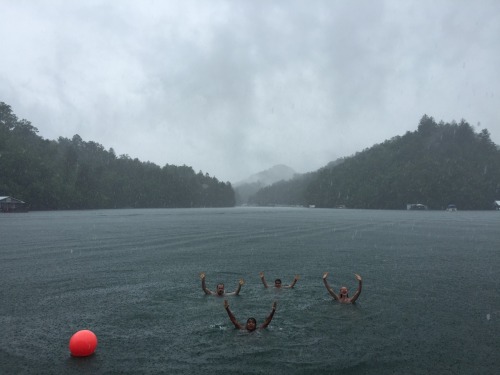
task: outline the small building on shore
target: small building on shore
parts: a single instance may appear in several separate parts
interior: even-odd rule
[[[500,210],[500,200],[496,200],[495,202],[494,200],[493,207],[496,210]]]
[[[422,204],[416,203],[417,204],[408,203],[407,206],[407,210],[427,210],[428,208],[427,206]]]
[[[14,198],[10,196],[0,196],[0,212],[8,213],[9,212],[27,212],[29,208],[28,204],[25,202],[21,200]]]

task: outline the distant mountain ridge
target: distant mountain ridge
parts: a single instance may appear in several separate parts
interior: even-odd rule
[[[265,170],[252,175],[245,179],[238,182],[234,183],[233,187],[235,191],[236,200],[236,204],[239,205],[248,203],[248,199],[258,191],[263,188],[271,185],[279,181],[287,181],[293,178],[297,173],[291,168],[283,164],[279,164]]]
[[[246,184],[251,184],[259,182],[264,186],[270,185],[276,182],[283,180],[288,180],[294,177],[296,173],[293,169],[283,164],[279,164],[272,167],[266,170],[256,173],[241,181],[237,182],[232,185],[236,186],[240,186]]]

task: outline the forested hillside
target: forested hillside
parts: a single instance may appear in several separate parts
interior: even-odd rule
[[[431,209],[443,209],[449,204],[455,204],[460,209],[490,209],[494,200],[500,198],[500,152],[497,146],[491,141],[488,130],[484,129],[477,133],[466,121],[447,123],[436,123],[432,117],[424,116],[419,123],[417,131],[398,136],[344,159],[342,163],[330,168],[326,167],[311,175],[306,184],[302,181],[293,181],[277,184],[262,190],[254,196],[253,203],[266,205],[271,204],[302,204],[323,207],[345,206],[349,208],[386,209],[405,209],[407,203],[420,203],[426,205]]]
[[[29,203],[34,210],[145,207],[211,207],[234,206],[235,202],[234,191],[230,183],[223,183],[207,174],[195,173],[191,167],[168,165],[161,167],[149,162],[142,162],[125,155],[117,157],[112,149],[106,151],[102,145],[91,141],[85,142],[77,134],[70,139],[60,137],[57,141],[44,139],[37,135],[38,130],[28,121],[18,119],[7,104],[0,102],[0,196],[13,196]]]

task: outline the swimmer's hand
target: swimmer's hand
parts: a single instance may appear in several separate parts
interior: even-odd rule
[[[229,308],[229,304],[227,300],[224,300],[224,307],[225,309]]]
[[[328,275],[328,272],[324,272],[323,277],[324,281],[327,277]]]
[[[276,310],[277,304],[276,300],[275,302],[274,300],[272,307],[273,310]]]
[[[300,279],[300,275],[295,275],[295,280],[299,281],[298,280]]]
[[[361,282],[362,280],[361,276],[357,274],[355,274],[355,278],[359,281]]]
[[[244,285],[245,282],[244,279],[240,279],[239,281],[239,285]]]
[[[199,278],[203,280],[204,278],[205,280],[206,274],[204,272],[201,272],[199,276],[201,277]]]
[[[264,276],[264,272],[259,272],[259,277],[262,279]]]

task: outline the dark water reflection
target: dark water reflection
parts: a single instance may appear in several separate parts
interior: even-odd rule
[[[500,305],[498,272],[500,264],[500,215],[496,212],[431,212],[240,208],[234,209],[176,210],[124,210],[35,213],[0,216],[0,324],[0,373],[206,373],[291,374],[324,373],[361,374],[446,373],[496,374],[500,366]],[[240,322],[253,315],[262,323],[275,299],[279,305],[274,319],[268,330],[251,334],[233,329],[222,306],[222,299],[202,294],[198,272],[206,271],[208,287],[214,289],[217,282],[225,282],[227,290],[234,290],[240,277],[247,280],[239,297],[229,297],[230,305]],[[322,271],[330,271],[329,281],[336,290],[343,284],[355,292],[354,271],[364,277],[364,290],[356,306],[343,306],[332,301],[322,284]],[[100,340],[95,354],[87,358],[72,358],[67,350],[70,336],[79,329],[92,329]],[[260,283],[258,271],[264,271],[269,282],[278,277],[289,284],[296,273],[302,276],[294,290],[265,290]]]

